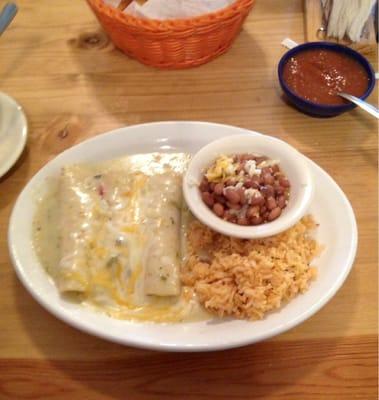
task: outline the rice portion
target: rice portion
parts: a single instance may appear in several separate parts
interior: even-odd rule
[[[282,304],[308,289],[311,280],[316,277],[316,269],[310,266],[311,262],[318,254],[320,249],[316,241],[310,235],[317,225],[311,216],[306,216],[292,228],[276,236],[258,240],[245,240],[227,237],[212,231],[198,221],[191,222],[188,233],[188,258],[181,273],[182,284],[193,288],[200,302],[208,311],[221,317],[228,316],[247,319],[260,319],[269,311],[279,308]]]

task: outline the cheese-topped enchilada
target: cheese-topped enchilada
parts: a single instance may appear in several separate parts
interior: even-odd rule
[[[183,205],[181,183],[183,171],[189,159],[185,154],[155,154],[132,156],[96,164],[85,164],[63,167],[53,193],[42,202],[35,221],[35,246],[42,259],[46,256],[46,243],[51,243],[52,231],[58,230],[56,237],[56,253],[50,261],[48,270],[62,294],[79,294],[84,301],[101,308],[110,314],[119,317],[166,321],[172,321],[193,317],[200,308],[187,290],[181,290],[179,277],[182,257],[181,241]],[[56,221],[47,221],[47,214],[51,215],[54,211]]]

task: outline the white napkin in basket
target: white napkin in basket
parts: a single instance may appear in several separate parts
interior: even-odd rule
[[[149,19],[156,19],[161,20],[190,18],[210,13],[226,7],[237,0],[148,0],[145,4],[141,5],[134,1],[124,10],[124,12],[137,17]],[[103,0],[108,4],[112,6],[117,7],[121,0]]]

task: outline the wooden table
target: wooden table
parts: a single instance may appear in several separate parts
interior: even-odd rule
[[[279,42],[286,36],[300,42],[303,38],[303,18],[301,1],[264,0],[258,2],[232,50],[210,64],[191,70],[171,72],[155,70],[141,65],[115,50],[101,30],[84,1],[54,0],[19,0],[20,12],[13,24],[0,40],[0,89],[15,97],[25,108],[30,125],[27,149],[15,167],[0,182],[0,280],[2,290],[0,304],[0,399],[242,399],[356,399],[373,400],[377,398],[377,125],[373,118],[358,110],[333,119],[316,119],[303,115],[290,107],[281,99],[275,72],[278,59],[284,51]],[[210,121],[236,125],[270,134],[288,141],[314,160],[334,177],[352,202],[359,225],[359,247],[355,267],[341,290],[320,312],[297,328],[263,343],[228,351],[205,354],[167,354],[133,349],[106,342],[73,329],[51,315],[36,303],[17,280],[8,257],[6,234],[9,216],[17,195],[28,181],[45,163],[63,150],[84,139],[121,126],[151,121],[184,119]],[[377,103],[377,92],[370,100]]]

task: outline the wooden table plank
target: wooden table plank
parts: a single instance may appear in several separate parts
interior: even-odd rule
[[[332,119],[311,118],[298,112],[283,102],[276,77],[276,64],[285,50],[279,44],[286,36],[300,42],[304,39],[302,1],[259,0],[231,51],[210,64],[192,70],[178,71],[160,71],[143,66],[119,53],[102,32],[84,1],[44,0],[34,2],[19,0],[20,13],[0,41],[0,89],[17,98],[25,108],[29,120],[30,132],[27,149],[14,169],[0,180],[0,280],[2,284],[0,335],[0,399],[159,399],[163,398],[194,399],[373,399],[377,398],[377,219],[377,122],[359,109]],[[105,131],[126,125],[161,120],[199,120],[232,124],[270,134],[286,140],[315,161],[336,179],[351,201],[357,217],[359,232],[359,247],[355,266],[342,289],[319,313],[298,327],[269,341],[246,348],[208,354],[163,354],[122,347],[84,334],[62,323],[39,306],[24,289],[15,276],[8,255],[6,238],[9,216],[17,195],[28,181],[48,160],[74,144]],[[377,89],[368,100],[378,104]]]
[[[9,393],[17,399],[30,398],[38,398],[43,392],[43,399],[89,398],[94,399],[142,399],[155,400],[164,398],[225,400],[232,399],[287,399],[300,398],[304,400],[312,400],[316,398],[375,400],[376,380],[375,370],[377,366],[376,339],[373,335],[369,336],[329,340],[313,340],[277,343],[264,342],[250,347],[221,352],[197,354],[167,354],[134,350],[125,358],[84,361],[56,360],[5,359],[0,362],[0,372],[3,382],[0,393],[6,400]]]

